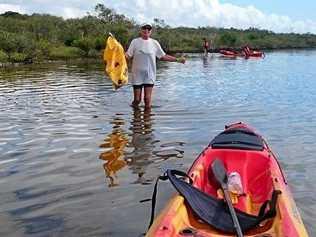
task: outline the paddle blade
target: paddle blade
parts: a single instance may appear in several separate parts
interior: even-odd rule
[[[226,170],[223,163],[220,159],[215,159],[212,164],[212,171],[216,180],[220,183],[223,188],[227,186],[227,175]]]
[[[222,161],[219,159],[215,159],[212,164],[212,170],[216,180],[220,183],[222,188],[224,192],[224,196],[228,206],[236,231],[238,237],[243,237],[242,231],[240,225],[235,211],[232,204],[228,190],[227,191],[228,186],[227,182],[228,182],[227,172]]]

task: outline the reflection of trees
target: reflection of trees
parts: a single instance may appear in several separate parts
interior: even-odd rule
[[[113,120],[113,128],[112,133],[105,138],[104,143],[99,146],[102,148],[106,148],[110,149],[100,154],[99,158],[105,161],[103,165],[106,177],[110,180],[109,187],[118,185],[118,183],[116,172],[126,166],[126,162],[124,159],[124,149],[128,143],[128,138],[120,126],[124,125],[124,121],[118,117]]]

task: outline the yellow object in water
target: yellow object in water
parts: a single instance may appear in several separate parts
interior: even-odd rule
[[[124,50],[122,46],[114,37],[110,35],[107,39],[106,43],[106,47],[104,51],[103,59],[106,64],[106,66],[105,70],[108,75],[112,81],[114,86],[116,89],[128,83],[128,69]]]

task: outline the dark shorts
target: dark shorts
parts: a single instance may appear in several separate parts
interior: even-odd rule
[[[143,84],[139,85],[133,85],[133,88],[136,89],[142,89],[144,87],[145,88],[152,87],[155,85],[153,84]]]

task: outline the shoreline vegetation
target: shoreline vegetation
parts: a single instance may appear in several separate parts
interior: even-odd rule
[[[92,12],[81,18],[67,19],[46,14],[38,14],[26,15],[15,12],[6,12],[0,15],[0,67],[17,64],[28,64],[47,61],[58,60],[69,60],[87,58],[96,58],[101,59],[103,51],[105,47],[105,41],[110,31],[119,40],[126,50],[131,40],[138,36],[139,28],[139,24],[135,20],[118,13],[102,4],[97,4]],[[210,52],[217,52],[221,49],[229,49],[240,50],[243,46],[247,45],[251,48],[259,50],[294,49],[316,49],[316,35],[309,33],[304,34],[288,33],[275,33],[271,31],[252,28],[245,30],[234,29],[234,28],[227,29],[211,27],[200,27],[196,28],[186,27],[170,27],[164,20],[155,18],[153,21],[154,29],[152,37],[158,40],[165,51],[170,54],[187,53],[202,53],[203,38],[206,38],[210,43]]]

